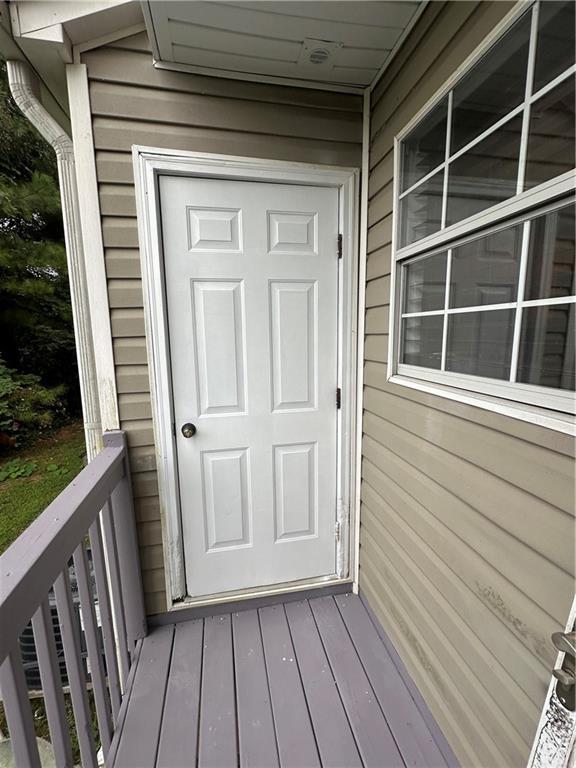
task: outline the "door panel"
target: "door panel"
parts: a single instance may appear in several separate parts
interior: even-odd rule
[[[193,335],[195,342],[196,366],[198,381],[199,415],[240,413],[245,411],[245,354],[243,324],[243,293],[241,281],[223,281],[193,280],[191,296],[193,307],[191,314],[194,319]]]
[[[316,358],[317,298],[316,283],[309,281],[294,282],[288,281],[275,281],[270,283],[270,290],[272,369],[273,410],[285,410],[297,408],[316,408]]]
[[[164,176],[159,179],[175,424],[187,588],[190,596],[202,596],[335,574],[336,569],[337,423],[336,401],[338,338],[338,193],[336,189],[267,183]],[[180,426],[192,421],[198,432],[188,440],[181,434]]]
[[[276,541],[285,541],[305,537],[315,536],[317,532],[317,443],[282,446],[274,446],[274,499],[276,530]]]
[[[250,501],[248,491],[248,449],[208,451],[202,453],[202,486],[204,493],[203,504],[208,552],[223,547],[234,547],[250,545]]]

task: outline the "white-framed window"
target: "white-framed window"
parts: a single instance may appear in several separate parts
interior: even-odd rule
[[[392,296],[389,376],[439,384],[567,413],[576,413],[575,380],[575,317],[576,311],[575,244],[575,5],[573,0],[539,0],[518,10],[496,39],[487,43],[466,69],[452,80],[396,139]]]

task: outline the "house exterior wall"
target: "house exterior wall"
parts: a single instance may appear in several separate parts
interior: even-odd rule
[[[216,79],[154,69],[145,32],[84,53],[81,62],[87,65],[116,371],[121,426],[128,436],[146,604],[149,614],[167,610],[162,544],[162,536],[149,386],[131,148],[135,144],[156,147],[356,167],[361,163],[362,97],[311,90]]]
[[[431,2],[372,94],[367,275],[360,570],[360,588],[391,638],[463,766],[525,766],[555,658],[549,634],[564,627],[574,593],[574,444],[569,437],[534,425],[387,382],[394,138],[512,7],[508,2]]]

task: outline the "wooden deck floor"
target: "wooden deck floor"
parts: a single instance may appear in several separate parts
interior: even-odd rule
[[[351,594],[285,603],[158,627],[143,641],[125,714],[113,751],[116,768],[165,768],[298,767],[328,766],[334,768],[417,766],[423,768],[447,766],[448,762],[381,639],[360,599]]]

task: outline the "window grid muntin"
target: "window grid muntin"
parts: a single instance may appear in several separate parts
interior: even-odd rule
[[[441,371],[445,371],[446,361],[448,326],[448,315],[450,296],[451,277],[452,265],[452,247],[447,252],[446,277],[443,326],[441,358]]]
[[[528,254],[530,244],[530,240],[532,221],[530,220],[525,223],[524,227],[520,258],[520,267],[518,276],[517,297],[517,305],[515,319],[510,376],[509,381],[515,384],[517,377],[519,352],[520,344],[523,309],[526,289]]]
[[[470,306],[435,310],[426,310],[421,312],[403,313],[401,315],[402,319],[414,317],[435,316],[446,314],[449,315],[464,314],[472,312],[485,311],[496,311],[500,309],[510,309],[521,303],[522,307],[527,308],[541,306],[552,306],[566,304],[576,303],[576,296],[571,296],[529,300],[518,302],[503,302],[495,304],[485,305],[474,305]]]
[[[528,110],[528,123],[526,127],[526,134],[524,138],[524,125],[525,115],[523,119],[523,127],[522,142],[526,144],[524,148],[525,152],[527,148],[529,122],[530,118],[529,112],[532,105],[549,92],[576,73],[576,64],[572,66],[545,85],[537,92],[530,95],[529,99],[516,107],[466,145],[450,156],[407,189],[399,193],[397,199],[401,200],[435,175],[446,168],[446,164],[450,164],[464,154],[473,149],[476,145],[510,121]],[[518,193],[525,191],[521,188]],[[454,92],[451,88],[450,95]],[[521,143],[521,153],[523,148]]]
[[[525,215],[522,220],[523,228],[516,301],[485,305],[476,305],[449,308],[452,254],[454,247],[478,239],[482,239],[493,232],[517,226],[520,222],[506,222],[488,231],[476,232],[457,245],[447,249],[443,247],[403,261],[398,265],[401,269],[400,294],[401,301],[405,295],[406,285],[405,275],[409,264],[447,250],[447,260],[445,280],[445,299],[443,309],[417,312],[400,312],[398,358],[396,362],[399,370],[406,369],[438,373],[438,369],[413,366],[403,362],[404,350],[404,322],[407,318],[430,316],[443,316],[441,360],[440,372],[461,377],[463,374],[446,370],[448,319],[449,315],[466,314],[472,312],[486,312],[510,309],[515,310],[513,344],[511,354],[509,379],[488,379],[487,377],[471,376],[472,380],[479,379],[518,386],[517,377],[523,309],[531,307],[576,304],[576,296],[571,296],[524,300],[526,287],[528,255],[532,221],[576,202],[573,198],[558,201],[535,213],[527,220]],[[523,384],[522,387],[535,387],[547,393],[555,393],[559,390],[535,385]]]
[[[449,80],[448,84],[411,120],[395,139],[395,175],[401,173],[402,142],[443,99],[448,98],[449,109],[444,160],[410,187],[401,192],[401,178],[394,182],[393,257],[391,312],[391,339],[389,357],[390,376],[395,373],[491,396],[499,396],[525,404],[548,407],[567,412],[576,412],[576,400],[570,391],[530,384],[445,371],[448,314],[470,311],[486,311],[515,307],[513,359],[511,369],[516,379],[522,325],[522,310],[534,306],[576,303],[576,297],[519,301],[519,294],[515,302],[460,308],[434,310],[424,313],[403,313],[397,309],[405,294],[404,265],[440,252],[447,252],[447,272],[452,249],[493,232],[523,223],[526,234],[522,252],[529,247],[529,222],[572,201],[574,192],[574,172],[570,171],[545,181],[534,187],[524,190],[531,109],[532,105],[564,81],[576,74],[576,62],[532,93],[538,43],[538,22],[541,0],[535,0],[531,8],[523,8],[512,12],[488,44],[477,49],[471,57],[465,70]],[[527,75],[524,101],[450,157],[449,153],[453,106],[450,101],[459,82],[499,41],[522,16],[531,13]],[[447,182],[450,164],[519,114],[523,115],[518,167],[517,194],[505,200],[446,227],[447,199]],[[400,217],[400,201],[443,170],[444,174],[441,229],[407,245],[399,247]],[[443,315],[442,370],[401,363],[404,342],[402,325],[405,316]],[[526,263],[519,268],[518,291],[521,280],[523,298],[526,282]]]
[[[520,160],[522,160],[522,153],[524,149],[524,162],[522,176],[522,189],[518,183],[517,194],[524,191],[523,186],[526,161],[526,153],[528,146],[528,132],[530,125],[530,109],[534,103],[538,101],[549,92],[569,78],[576,74],[576,64],[574,64],[545,85],[538,91],[529,95],[526,100],[513,109],[475,138],[452,155],[448,156],[448,142],[445,153],[445,159],[423,177],[399,194],[397,199],[401,200],[441,171],[446,172],[448,166],[493,133],[510,121],[522,114],[522,134],[520,148]],[[449,90],[449,117],[451,118],[452,109],[450,103],[454,87]],[[532,77],[528,79],[531,85],[534,74],[532,71]],[[451,132],[447,129],[447,135]]]
[[[532,14],[527,68],[526,87],[525,93],[523,121],[520,146],[516,194],[520,194],[524,190],[530,122],[531,101],[534,77],[537,43],[537,34],[539,15],[539,2],[532,7]]]
[[[446,225],[448,202],[449,174],[450,151],[451,141],[452,118],[453,106],[453,97],[454,89],[451,89],[448,95],[447,114],[447,120],[446,141],[444,165],[444,172],[441,215],[441,221],[440,230],[445,229]]]

